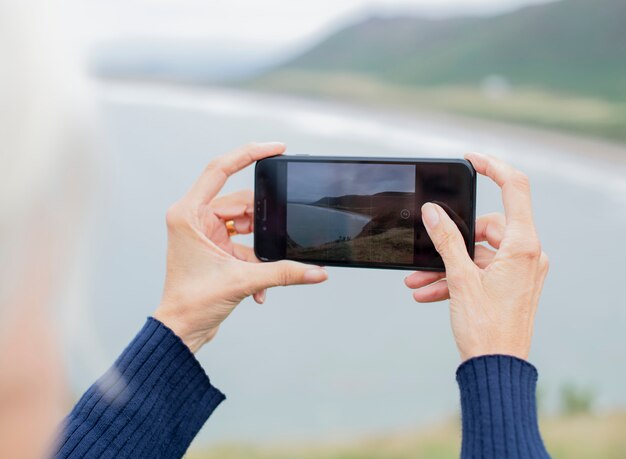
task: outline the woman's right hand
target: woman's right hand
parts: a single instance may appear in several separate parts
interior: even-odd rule
[[[316,284],[327,280],[327,272],[319,267],[286,260],[260,264],[252,248],[232,241],[226,225],[230,220],[240,235],[253,231],[253,214],[254,204],[252,192],[243,191],[224,196],[217,196],[230,176],[261,159],[283,153],[286,147],[281,143],[248,144],[248,145],[212,160],[187,194],[170,208],[167,214],[168,238],[167,266],[163,297],[154,317],[172,330],[194,352],[215,336],[221,324],[241,301],[251,295],[259,304],[264,302],[266,289],[270,287],[303,284]]]
[[[417,302],[441,301],[449,298],[452,328],[462,361],[483,355],[502,354],[527,359],[531,343],[535,313],[548,268],[548,259],[542,249],[534,227],[529,184],[526,176],[501,160],[477,154],[470,154],[465,156],[480,174],[488,176],[501,187],[505,214],[490,214],[478,219],[476,226],[476,242],[487,241],[495,250],[477,244],[474,262],[469,256],[459,230],[443,209],[436,204],[428,203],[422,207],[422,217],[426,228],[445,265],[446,273],[416,272],[406,278],[406,285],[414,290],[413,295]]]

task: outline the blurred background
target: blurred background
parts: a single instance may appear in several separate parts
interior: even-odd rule
[[[57,255],[50,256],[54,293],[47,323],[59,330],[60,360],[67,371],[67,408],[112,362],[159,303],[165,266],[165,210],[184,193],[210,159],[248,141],[283,140],[291,153],[431,157],[459,157],[470,150],[499,155],[531,177],[537,227],[552,264],[537,317],[531,362],[539,368],[541,422],[548,449],[555,458],[626,458],[626,304],[623,293],[626,222],[626,2],[622,0],[318,0],[314,1],[254,0],[84,0],[51,2],[54,8],[21,10],[23,40],[3,48],[4,74],[32,54],[51,78],[6,80],[4,86],[26,84],[42,93],[42,107],[53,94],[59,109],[46,115],[71,133],[60,154],[20,156],[7,140],[0,147],[5,165],[2,204],[3,298],[8,298],[18,256],[13,248],[32,246],[15,236],[16,228],[44,227],[46,245]],[[330,268],[330,281],[321,286],[271,290],[264,306],[244,301],[198,357],[212,380],[229,397],[206,424],[188,456],[199,459],[256,458],[455,458],[460,452],[459,398],[454,375],[460,361],[450,332],[447,304],[417,305],[403,284],[404,272]],[[478,194],[479,214],[502,210],[498,188],[480,178]],[[251,169],[230,179],[224,192],[253,187]],[[39,209],[67,217],[53,228],[41,224]],[[33,198],[36,171],[56,177]],[[23,104],[7,89],[8,107],[18,111]],[[5,316],[0,332],[8,334],[12,323]],[[72,208],[71,219],[57,208]]]

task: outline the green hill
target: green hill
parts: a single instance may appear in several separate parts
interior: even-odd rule
[[[557,2],[526,7],[513,12],[490,17],[431,20],[407,17],[391,18],[371,18],[346,28],[328,37],[313,48],[256,80],[253,85],[270,89],[303,92],[362,100],[373,103],[424,106],[488,117],[563,128],[626,140],[626,0],[563,0]]]

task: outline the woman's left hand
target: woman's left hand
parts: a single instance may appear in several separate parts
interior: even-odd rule
[[[419,302],[441,301],[449,298],[452,329],[462,361],[485,355],[509,355],[527,360],[531,345],[535,316],[549,264],[547,255],[543,252],[534,223],[529,180],[524,174],[496,157],[474,154],[465,155],[479,174],[489,177],[501,188],[505,214],[490,214],[479,218],[476,223],[476,242],[487,242],[494,250],[477,244],[474,260],[470,259],[462,234],[444,209],[432,202],[422,206],[422,218],[429,235],[445,264],[446,273],[438,273],[418,271],[407,277],[405,283],[413,292],[414,299]]]
[[[245,190],[221,197],[216,197],[230,175],[263,158],[281,154],[286,150],[282,143],[266,143],[262,144],[250,144],[212,161],[186,196],[172,206],[167,213],[168,240],[167,269],[163,297],[154,317],[174,331],[194,353],[214,337],[221,323],[244,298],[252,295],[259,304],[265,299],[265,289],[275,286],[319,283],[327,279],[327,272],[322,268],[286,260],[268,263],[259,263],[252,248],[232,241],[226,226],[226,221],[232,221],[237,233],[246,234],[253,230],[254,212],[253,192]]]

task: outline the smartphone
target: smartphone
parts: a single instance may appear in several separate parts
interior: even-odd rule
[[[476,173],[470,162],[460,159],[426,159],[355,157],[293,156],[284,155],[263,159],[255,164],[255,203],[254,250],[260,261],[273,261],[287,259],[321,265],[371,268],[443,271],[444,265],[422,223],[421,206],[427,202],[436,202],[447,212],[460,229],[470,255],[474,255],[474,228],[476,205]]]

